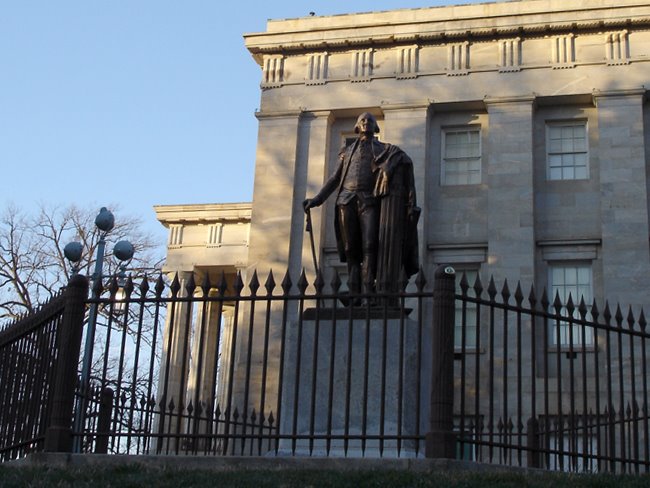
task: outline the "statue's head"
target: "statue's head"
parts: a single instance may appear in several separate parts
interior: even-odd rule
[[[379,127],[376,119],[372,114],[368,112],[363,112],[358,118],[355,127],[355,133],[359,134],[361,132],[379,133]]]

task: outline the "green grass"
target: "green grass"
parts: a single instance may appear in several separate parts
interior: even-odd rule
[[[201,486],[262,488],[267,487],[354,487],[474,487],[478,488],[501,487],[547,487],[551,488],[568,487],[600,487],[605,488],[650,487],[650,476],[583,475],[546,473],[540,474],[508,473],[421,473],[406,471],[349,471],[293,470],[220,471],[177,469],[156,469],[132,464],[116,467],[57,468],[35,467],[14,467],[0,466],[0,487],[7,487],[156,487],[172,487],[176,488]]]

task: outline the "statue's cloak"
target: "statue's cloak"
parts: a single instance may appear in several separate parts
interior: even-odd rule
[[[416,204],[416,196],[412,161],[402,150],[395,146],[387,144],[385,150],[376,160],[378,171],[374,195],[380,198],[381,204],[378,247],[377,280],[377,292],[397,292],[402,270],[407,278],[419,271],[419,251],[417,229],[420,211]]]

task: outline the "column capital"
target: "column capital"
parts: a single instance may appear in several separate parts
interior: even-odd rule
[[[594,105],[597,107],[599,103],[605,100],[627,99],[634,98],[641,98],[641,102],[647,93],[646,88],[640,87],[640,88],[613,90],[594,90],[592,94]]]
[[[329,122],[328,123],[333,121],[335,117],[334,116],[332,110],[303,110],[300,115],[302,119],[319,119],[319,121]]]
[[[530,95],[516,96],[494,97],[486,96],[483,101],[487,109],[494,108],[506,105],[530,105],[534,108],[536,104],[537,96],[536,94],[528,94]]]
[[[301,109],[297,110],[277,111],[261,111],[255,112],[255,117],[260,121],[271,119],[280,119],[287,118],[292,119],[300,117],[304,111]]]
[[[428,110],[430,106],[434,103],[432,99],[423,100],[411,102],[405,102],[397,103],[385,101],[381,101],[380,106],[384,113],[389,112],[407,111],[424,110]]]

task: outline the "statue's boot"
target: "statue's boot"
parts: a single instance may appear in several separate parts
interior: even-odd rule
[[[366,254],[364,257],[361,270],[362,288],[363,293],[369,295],[374,295],[376,292],[375,280],[376,281],[376,254]],[[374,297],[369,297],[370,304],[374,304],[375,300]]]
[[[350,294],[359,294],[361,291],[361,268],[359,264],[353,262],[351,263],[348,259],[348,289]],[[354,305],[358,305],[361,299],[355,299]]]

